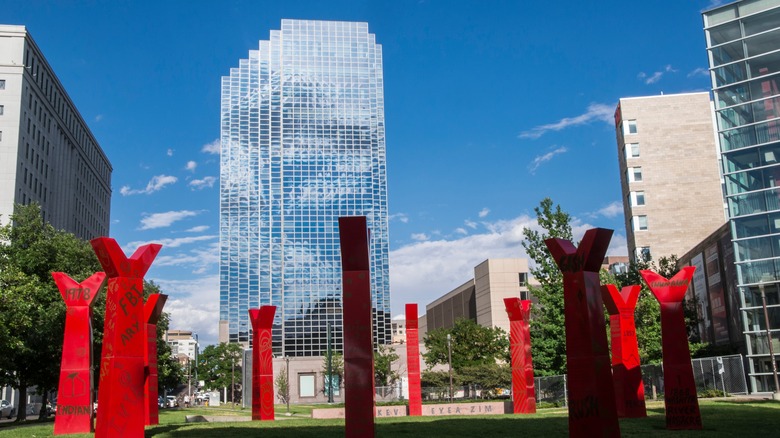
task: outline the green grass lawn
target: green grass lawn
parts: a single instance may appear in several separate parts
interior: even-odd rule
[[[226,415],[249,416],[250,410],[235,410],[215,408],[196,408],[177,410],[163,410],[160,414],[160,425],[146,428],[146,437],[167,438],[204,438],[208,437],[229,438],[260,436],[264,438],[283,437],[309,437],[314,438],[343,437],[344,420],[314,420],[307,418],[313,406],[309,405],[291,406],[291,416],[286,416],[286,406],[276,405],[276,422],[246,422],[185,424],[184,415]],[[418,417],[384,418],[376,420],[376,435],[380,437],[499,437],[513,435],[532,437],[567,436],[567,409],[542,409],[536,415],[504,415],[461,417]],[[780,402],[768,401],[741,402],[729,399],[700,400],[703,430],[695,434],[711,437],[730,437],[748,434],[752,436],[777,436],[780,425]],[[662,402],[649,402],[648,407],[648,417],[640,419],[622,419],[620,423],[622,437],[649,436],[678,436],[687,432],[666,431]],[[51,437],[53,430],[53,420],[45,423],[30,422],[24,425],[10,423],[0,424],[0,438],[10,438]],[[93,436],[90,434],[68,435],[75,438]]]

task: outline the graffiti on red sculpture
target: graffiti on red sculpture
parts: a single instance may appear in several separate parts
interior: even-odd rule
[[[342,269],[343,299],[343,323],[345,388],[349,388],[345,392],[345,437],[350,438],[374,438],[375,393],[374,380],[371,291],[369,256],[369,232],[364,215],[355,217],[342,217],[338,218]]]
[[[569,435],[573,437],[620,437],[620,430],[617,416],[599,279],[599,272],[612,235],[612,230],[597,228],[587,230],[578,248],[567,240],[558,238],[545,240],[546,245],[563,275],[564,285],[564,302],[569,400]]]
[[[144,392],[145,402],[144,419],[146,425],[154,425],[159,424],[158,397],[158,362],[157,339],[157,324],[161,316],[164,305],[167,299],[167,295],[163,294],[150,294],[144,306],[144,315],[146,339],[145,385]]]
[[[613,378],[618,416],[630,418],[646,417],[646,407],[637,340],[634,313],[641,289],[640,285],[626,286],[620,291],[613,285],[609,284],[602,286],[602,296],[604,304],[610,316],[610,325]]]
[[[91,370],[92,360],[92,304],[105,282],[106,274],[102,272],[95,273],[80,284],[63,272],[52,272],[52,276],[67,306],[58,391],[58,403],[54,427],[54,435],[81,433],[89,433],[93,431]]]
[[[510,348],[511,360],[513,413],[536,413],[536,399],[529,324],[530,318],[531,301],[518,298],[505,298],[504,302],[510,323]]]
[[[406,324],[406,339],[407,361],[408,386],[409,400],[409,416],[422,416],[421,384],[419,342],[418,312],[418,308],[417,304],[405,304]]]
[[[144,437],[145,410],[144,393],[146,350],[146,321],[144,314],[143,278],[160,250],[162,245],[152,244],[139,247],[131,257],[127,258],[115,240],[107,237],[99,237],[90,242],[109,279],[105,315],[103,348],[101,357],[98,396],[98,411],[95,438],[122,436],[123,437]]]
[[[670,279],[648,270],[639,271],[641,275],[660,304],[661,314],[662,345],[664,380],[664,400],[666,412],[666,425],[668,429],[701,429],[702,425],[684,317],[683,300],[695,270],[694,266],[687,266]]]
[[[274,400],[273,379],[272,328],[276,306],[265,306],[255,309],[249,309],[249,315],[253,330],[252,375],[252,420],[274,420]]]

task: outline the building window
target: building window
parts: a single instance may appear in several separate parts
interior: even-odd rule
[[[651,258],[651,253],[650,248],[649,246],[645,246],[643,247],[638,247],[636,250],[636,255],[638,260],[643,261],[649,261]]]
[[[641,167],[631,167],[627,168],[627,178],[629,182],[641,182],[642,180],[642,172]]]
[[[526,287],[527,285],[527,278],[528,274],[526,273],[519,273],[519,286],[522,287]]]
[[[4,113],[4,106],[2,105],[0,105],[0,115],[3,115]]]
[[[636,134],[637,132],[637,125],[636,120],[626,120],[623,125],[624,133],[624,135],[632,134]]]
[[[0,79],[0,90],[4,90],[6,85],[6,81],[4,79]]]
[[[632,206],[644,206],[645,204],[645,192],[643,191],[632,191],[634,192],[630,192],[631,207]]]
[[[647,217],[646,215],[640,215],[638,216],[633,216],[633,220],[632,223],[634,231],[640,230],[639,231],[648,230]]]
[[[629,144],[625,144],[625,154],[626,158],[636,158],[640,156],[640,154],[639,143],[627,143]]]
[[[304,397],[315,397],[316,393],[315,378],[315,373],[307,373],[298,375],[299,387],[299,396],[303,398]]]
[[[521,300],[529,300],[530,298],[529,292],[527,291],[520,291],[520,296]]]

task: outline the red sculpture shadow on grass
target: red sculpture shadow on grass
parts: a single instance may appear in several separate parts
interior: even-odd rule
[[[276,307],[266,305],[256,309],[249,309],[249,315],[253,330],[252,375],[252,420],[274,420],[274,384],[273,379],[272,328]]]
[[[512,378],[513,413],[536,413],[536,400],[534,374],[531,350],[530,330],[529,326],[531,306],[531,301],[518,298],[505,298],[504,303],[510,322],[510,346]]]
[[[563,275],[564,285],[564,302],[569,400],[569,435],[573,437],[620,437],[620,430],[617,416],[599,279],[599,272],[612,235],[612,230],[597,228],[586,232],[578,248],[568,240],[556,238],[544,241]]]
[[[92,306],[106,280],[106,273],[97,272],[79,284],[66,274],[61,272],[52,272],[52,276],[67,306],[58,391],[58,401],[54,427],[54,435],[82,433],[89,433],[93,431],[92,398],[93,393],[91,372],[92,360]]]
[[[155,425],[159,424],[158,385],[158,361],[157,338],[157,324],[161,316],[164,305],[167,300],[167,295],[163,294],[150,294],[144,306],[144,312],[146,339],[145,383],[144,394],[145,402],[144,419],[146,425]]]
[[[420,357],[419,340],[418,313],[418,308],[417,304],[405,304],[406,324],[406,339],[408,384],[409,402],[409,416],[422,416],[421,382]]]
[[[647,417],[644,391],[637,340],[634,314],[641,288],[639,285],[627,286],[620,291],[612,284],[602,286],[602,295],[604,304],[610,316],[610,324],[613,378],[618,417],[635,418]]]
[[[373,438],[375,434],[374,420],[375,410],[374,366],[373,361],[372,313],[369,255],[369,231],[365,216],[343,217],[338,218],[343,282],[343,321],[345,392],[345,438]]]
[[[660,304],[661,318],[664,385],[664,400],[666,412],[666,428],[680,430],[685,429],[702,430],[701,418],[684,317],[683,300],[695,270],[694,266],[686,266],[671,279],[667,279],[653,271],[645,270],[639,272]]]
[[[105,318],[103,348],[101,357],[98,396],[99,407],[96,427],[95,438],[121,437],[140,438],[144,436],[145,410],[144,395],[146,334],[144,312],[143,278],[162,246],[158,244],[141,245],[129,260],[114,239],[101,237],[90,241],[98,259],[109,278]]]

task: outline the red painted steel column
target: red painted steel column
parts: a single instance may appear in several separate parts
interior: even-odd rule
[[[58,401],[54,427],[54,435],[81,433],[89,433],[93,431],[92,410],[92,375],[91,371],[92,359],[92,304],[105,282],[106,274],[102,272],[95,273],[80,284],[63,272],[53,272],[52,276],[67,306],[58,391]]]
[[[640,285],[626,286],[620,291],[612,284],[602,286],[602,297],[610,317],[610,329],[611,337],[613,378],[618,416],[630,418],[647,417],[643,382],[642,378],[634,315],[636,306],[641,289]]]
[[[98,411],[95,438],[121,437],[144,437],[144,388],[146,355],[145,351],[146,337],[144,311],[143,278],[161,248],[158,244],[141,245],[129,260],[114,239],[101,237],[91,241],[94,250],[109,279],[107,296],[102,357],[100,367],[100,379],[98,391]]]
[[[409,404],[409,416],[422,416],[421,384],[419,342],[418,312],[418,308],[417,304],[405,304],[406,322],[406,340],[408,380]]]
[[[569,435],[573,437],[620,437],[620,431],[616,409],[600,286],[598,274],[611,238],[612,230],[598,228],[588,230],[577,249],[569,240],[548,238],[545,242],[563,275],[564,283],[564,304],[567,356],[569,403]]]
[[[145,331],[146,335],[145,387],[144,391],[145,403],[145,411],[144,413],[145,425],[155,425],[159,424],[158,385],[158,362],[157,339],[157,324],[161,316],[164,305],[167,299],[167,295],[163,294],[150,294],[144,306]]]
[[[504,302],[510,322],[510,348],[511,358],[513,413],[536,413],[536,398],[529,325],[531,304],[531,300],[522,300],[518,298],[505,298]]]
[[[372,309],[370,285],[369,244],[369,234],[365,216],[339,217],[339,230],[343,277],[343,321],[345,384],[345,437],[350,438],[373,438],[375,434],[374,422],[375,408],[375,399],[372,324]]]
[[[692,265],[684,268],[671,279],[667,279],[647,269],[639,272],[660,304],[661,308],[662,341],[664,377],[664,399],[666,411],[666,425],[668,429],[701,429],[702,425],[687,335],[687,331],[684,320],[683,299],[695,270]]]
[[[252,420],[274,420],[274,385],[272,345],[272,328],[276,306],[262,306],[258,309],[249,309],[249,314],[253,329],[252,376]]]

